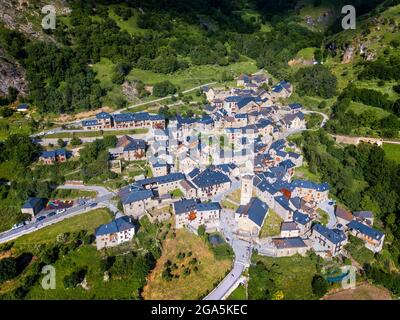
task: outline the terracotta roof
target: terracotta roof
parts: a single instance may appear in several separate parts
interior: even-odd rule
[[[336,209],[335,215],[339,218],[343,219],[347,221],[351,221],[355,218],[354,217],[351,212],[343,208],[344,207],[337,206]]]

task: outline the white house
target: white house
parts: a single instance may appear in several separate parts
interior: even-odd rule
[[[200,225],[204,225],[208,229],[215,229],[219,227],[219,221],[220,217],[221,207],[218,203],[214,202],[204,203],[200,203],[193,199],[183,199],[172,204],[173,213],[175,214],[175,226],[177,229],[187,227],[189,226],[197,230]]]
[[[383,233],[367,225],[353,219],[348,225],[349,230],[350,234],[359,238],[363,240],[366,248],[374,252],[379,252],[382,250],[385,236]]]
[[[135,234],[135,226],[133,223],[131,217],[123,216],[109,223],[101,225],[95,230],[96,242],[97,249],[99,250],[103,248],[112,247],[128,241],[132,240]]]
[[[336,229],[330,229],[318,223],[312,227],[312,233],[310,239],[314,241],[317,245],[327,252],[332,256],[336,256],[341,253],[341,251],[344,245],[347,244],[348,240],[345,234],[342,230]]]

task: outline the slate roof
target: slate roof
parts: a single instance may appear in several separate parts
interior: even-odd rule
[[[307,215],[306,214],[299,212],[301,211],[296,210],[293,215],[293,220],[297,223],[302,224],[300,225],[305,225],[311,221],[311,218]]]
[[[130,192],[121,196],[121,199],[123,204],[127,204],[135,202],[140,201],[151,198],[154,196],[152,190],[134,190]]]
[[[42,205],[43,204],[43,200],[40,198],[33,197],[29,197],[25,202],[22,207],[24,209],[33,209],[37,207],[38,205]]]
[[[299,230],[295,222],[282,222],[281,227],[281,231],[292,231]]]
[[[264,202],[257,198],[252,198],[249,204],[248,205],[239,207],[239,208],[237,212],[241,214],[247,215],[248,218],[260,227],[262,227],[263,222],[267,214],[269,209],[268,205]]]
[[[279,150],[285,147],[286,143],[286,141],[282,139],[274,141],[271,145],[270,148],[270,149]]]
[[[292,110],[298,110],[303,108],[303,106],[299,103],[292,103],[294,104],[289,104],[289,108]]]
[[[54,158],[58,156],[66,156],[66,150],[64,149],[56,149],[58,150],[45,151],[41,152],[40,157],[45,158]]]
[[[97,114],[96,113],[96,118],[99,119],[110,119],[112,117],[109,113],[105,112],[101,112]]]
[[[295,208],[299,209],[301,208],[301,204],[302,200],[300,197],[294,197],[290,199],[290,201],[293,205]]]
[[[135,139],[126,135],[123,136],[119,138],[116,146],[117,148],[122,147],[123,149],[123,151],[129,151],[144,150],[146,147],[146,143],[144,140],[140,139]]]
[[[145,179],[137,181],[136,184],[144,186],[144,185],[156,183],[161,184],[163,184],[180,180],[184,180],[185,178],[184,174],[182,173],[170,173],[170,174],[162,176]]]
[[[292,158],[296,159],[300,158],[301,155],[297,153],[293,152],[289,151],[291,152],[288,152],[289,157]]]
[[[367,219],[372,219],[374,216],[372,211],[357,211],[353,212],[353,215],[358,218]]]
[[[88,120],[83,120],[82,122],[82,126],[92,126],[97,125],[100,123],[95,119],[92,119]]]
[[[334,229],[330,229],[318,223],[319,224],[315,224],[312,228],[313,232],[317,232],[325,238],[334,244],[338,244],[346,240],[347,238],[345,234],[342,230]]]
[[[322,183],[320,184],[316,183],[306,180],[295,180],[290,183],[294,186],[292,187],[304,188],[309,189],[313,189],[317,191],[321,192],[329,190],[329,185],[326,183]]]
[[[222,209],[219,203],[215,202],[207,202],[205,203],[198,203],[197,206],[197,211],[205,211],[214,210],[218,210],[218,211]]]
[[[104,224],[98,227],[95,231],[96,238],[98,236],[115,233],[120,232],[127,230],[133,229],[136,227],[135,226],[130,218],[126,216],[124,216],[105,224]]]
[[[296,166],[295,165],[290,159],[286,159],[288,160],[285,160],[279,163],[279,166],[283,167],[287,170],[292,168]]]
[[[193,199],[184,199],[173,203],[175,214],[180,215],[178,214],[183,214],[187,213],[191,211],[200,211],[198,212],[204,211],[215,210],[219,211],[222,209],[219,203],[215,202],[209,202],[203,203],[197,202]]]
[[[195,200],[193,199],[184,199],[173,203],[174,211],[177,215],[186,213],[191,211],[195,211],[197,208],[197,204]]]
[[[219,171],[214,170],[212,167],[208,167],[202,172],[197,175],[192,181],[198,188],[205,188],[220,184],[231,182],[231,181],[228,176]]]
[[[292,238],[273,238],[272,241],[277,248],[278,249],[301,248],[308,247],[300,237],[294,237]]]
[[[20,104],[19,106],[18,104],[17,110],[28,110],[28,105],[26,104]]]
[[[292,210],[287,199],[283,196],[277,196],[274,198],[276,202],[280,204],[283,208],[289,211],[293,211]]]
[[[380,241],[384,235],[385,234],[360,222],[355,220],[353,220],[348,224],[348,228],[354,230],[358,231],[362,234],[367,236],[377,241]]]
[[[198,168],[194,168],[193,170],[188,173],[189,178],[193,179],[195,177],[200,173],[200,169]]]

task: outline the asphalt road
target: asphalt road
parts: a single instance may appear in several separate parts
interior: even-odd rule
[[[74,206],[68,209],[63,213],[50,217],[40,221],[36,221],[28,224],[20,228],[13,230],[9,230],[4,232],[0,234],[0,243],[6,242],[36,231],[47,226],[57,223],[65,219],[99,208],[104,207],[110,208],[109,200],[116,195],[103,187],[93,186],[63,186],[59,188],[87,190],[98,192],[98,196],[94,199],[83,204]],[[91,206],[94,202],[96,205]]]
[[[241,275],[245,268],[250,262],[252,250],[250,243],[239,239],[234,233],[237,227],[237,225],[234,212],[230,210],[223,210],[221,214],[221,231],[231,245],[235,255],[235,258],[232,270],[209,295],[204,298],[204,300],[220,300],[224,299],[231,289],[240,281]]]

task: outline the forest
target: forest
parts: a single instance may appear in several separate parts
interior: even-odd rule
[[[333,139],[324,130],[304,132],[300,138],[296,139],[296,143],[302,147],[311,172],[318,175],[322,181],[327,181],[330,186],[330,191],[345,205],[352,211],[361,210],[370,210],[382,221],[386,232],[393,234],[393,241],[390,245],[390,252],[394,260],[398,265],[400,254],[400,218],[398,214],[400,207],[400,166],[387,158],[383,149],[373,145],[367,144],[340,146],[336,145]]]

